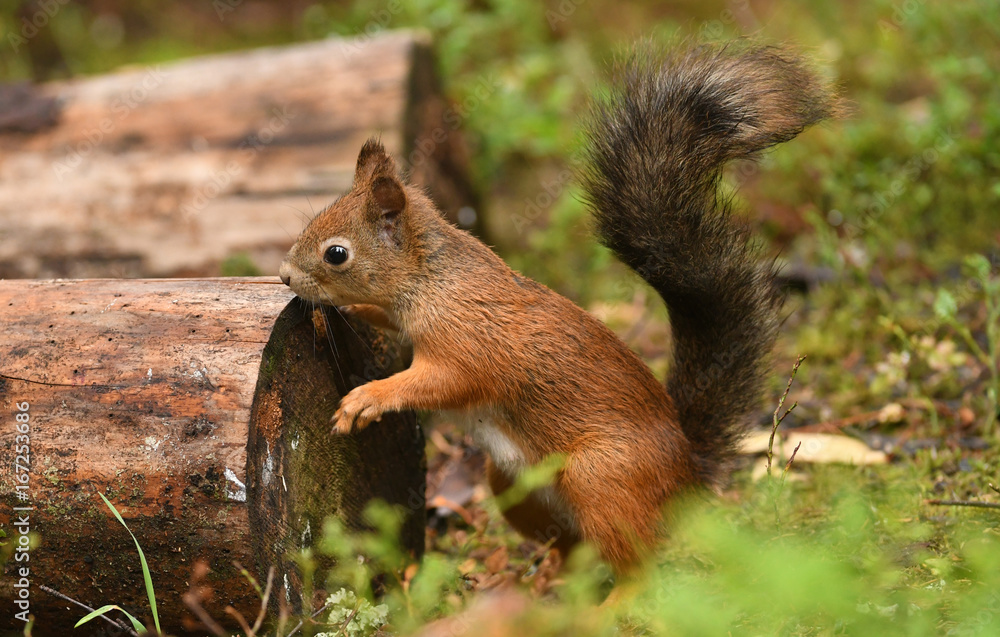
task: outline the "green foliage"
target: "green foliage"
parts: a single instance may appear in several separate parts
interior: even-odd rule
[[[772,492],[764,482],[740,486],[744,497],[734,504],[699,499],[686,503],[657,562],[620,587],[615,603],[596,606],[603,595],[605,572],[597,568],[592,551],[575,553],[554,593],[558,603],[532,602],[522,613],[488,618],[501,634],[514,634],[529,626],[531,635],[693,634],[854,635],[991,635],[1000,623],[1000,520],[994,512],[925,517],[914,513],[915,495],[899,485],[907,468],[893,468],[882,474],[862,468],[818,467],[808,470],[809,482],[792,482],[780,497],[781,521],[777,525],[771,511]],[[427,555],[412,581],[390,588],[379,608],[342,590],[333,600],[337,610],[328,623],[340,627],[357,607],[371,612],[371,629],[388,619],[394,631],[405,635],[433,617],[459,612],[464,604],[442,600],[472,600],[457,574],[466,557],[462,553]],[[364,591],[370,578],[399,559],[391,523],[368,533],[349,534],[331,521],[324,530],[323,546],[341,557],[329,581],[353,581]],[[469,539],[471,546],[488,539],[478,535]]]
[[[99,492],[100,497],[133,539],[140,559],[145,587],[157,635],[161,633],[154,590],[150,572],[145,556],[137,540],[115,507],[103,494]],[[112,610],[118,610],[125,614],[132,624],[137,633],[149,632],[136,618],[122,608],[116,605],[106,605],[91,612],[79,620],[75,626],[77,627],[97,617],[102,616]]]
[[[967,291],[969,296],[980,297],[985,309],[985,324],[984,328],[986,347],[981,346],[966,323],[960,315],[958,303],[954,295],[945,288],[939,289],[934,304],[934,313],[939,320],[960,336],[976,359],[986,368],[990,380],[986,393],[987,402],[985,431],[991,434],[995,432],[1000,404],[997,399],[1000,394],[1000,275],[996,274],[989,260],[982,255],[971,255],[964,261],[971,274]]]
[[[319,554],[335,558],[335,565],[324,575],[327,590],[336,590],[346,587],[354,595],[368,603],[373,602],[372,579],[382,573],[388,573],[396,579],[384,601],[391,614],[393,625],[413,630],[443,610],[443,591],[460,589],[458,572],[454,564],[437,555],[426,555],[421,564],[419,577],[412,582],[405,580],[406,567],[411,561],[400,549],[398,535],[402,517],[400,512],[380,502],[374,502],[367,508],[366,517],[373,530],[366,532],[349,532],[337,518],[327,518],[317,548]],[[312,569],[315,563],[311,556],[305,554],[303,561]]]
[[[388,614],[388,608],[385,604],[374,605],[365,598],[359,600],[353,592],[341,588],[338,592],[328,597],[325,603],[331,607],[325,624],[339,629],[335,632],[318,632],[315,637],[334,637],[338,635],[346,635],[350,637],[368,637],[372,635],[387,622]]]
[[[723,184],[784,259],[825,273],[807,295],[790,297],[778,350],[779,370],[801,353],[810,357],[796,381],[800,405],[793,417],[812,423],[879,409],[893,401],[929,406],[898,425],[879,427],[879,434],[940,442],[881,468],[793,467],[804,479],[777,489],[751,483],[743,471],[726,499],[690,503],[656,565],[640,575],[621,604],[597,607],[607,583],[591,552],[576,553],[546,602],[533,602],[521,613],[490,618],[502,634],[566,634],[993,635],[1000,624],[1000,524],[995,511],[928,508],[923,497],[979,498],[999,465],[996,416],[1000,391],[1000,277],[996,259],[1000,236],[1000,46],[1000,4],[988,0],[780,3],[713,2],[681,4],[512,0],[451,0],[316,2],[286,22],[240,20],[249,3],[235,3],[232,12],[191,14],[185,3],[111,3],[100,13],[90,3],[62,3],[51,30],[73,73],[91,73],[205,52],[338,34],[365,39],[383,30],[415,26],[431,33],[454,118],[468,142],[474,177],[489,204],[486,215],[492,240],[512,265],[587,306],[632,300],[645,287],[593,242],[573,175],[580,158],[580,121],[614,51],[645,35],[665,41],[678,32],[699,40],[721,40],[746,34],[799,46],[840,89],[852,112],[766,154],[759,167],[733,166]],[[520,589],[531,588],[537,560],[514,551],[522,541],[494,517],[485,528],[469,526],[440,538],[415,571],[396,541],[401,517],[387,506],[369,510],[370,532],[354,533],[328,520],[315,555],[336,560],[332,570],[309,552],[298,557],[309,599],[313,583],[333,591],[329,633],[372,629],[387,616],[392,632],[409,634],[436,618],[459,614],[476,599],[472,584],[482,549],[510,548]],[[26,55],[3,56],[0,71],[7,78],[25,78],[33,71]],[[227,276],[255,273],[245,255],[235,255],[222,266]],[[0,33],[17,27],[13,3],[0,3]],[[984,436],[988,448],[974,453],[953,443],[956,437]],[[371,580],[387,573],[386,592],[377,601]],[[131,28],[116,40],[113,8]],[[976,417],[959,432],[956,412],[966,409]],[[772,396],[780,395],[787,378],[774,373]],[[155,619],[152,585],[139,549]]]
[[[533,491],[553,484],[556,477],[563,467],[566,459],[565,454],[551,454],[536,465],[524,470],[517,478],[514,484],[506,491],[496,498],[498,508],[502,511],[521,503]]]
[[[241,252],[228,256],[220,265],[220,275],[226,277],[255,276],[260,276],[263,274],[250,255],[246,253]]]
[[[643,592],[632,605],[633,616],[653,634],[714,634],[831,635],[835,634],[936,635],[952,628],[973,634],[993,634],[1000,619],[1000,573],[994,569],[1000,550],[995,536],[970,533],[945,556],[934,547],[935,529],[912,518],[912,499],[903,494],[857,496],[850,492],[833,493],[833,505],[820,520],[808,520],[808,508],[800,504],[789,511],[794,522],[767,533],[761,507],[746,507],[740,512],[699,505],[686,515],[673,536],[666,562],[650,574]]]
[[[138,619],[119,606],[115,605],[105,605],[85,615],[77,622],[74,627],[78,627],[88,622],[93,619],[104,615],[113,610],[117,610],[123,613],[131,623],[135,631],[141,634],[147,630]]]

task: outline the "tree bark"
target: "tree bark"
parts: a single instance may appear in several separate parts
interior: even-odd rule
[[[221,264],[238,257],[263,273],[273,273],[307,220],[350,188],[358,150],[369,136],[377,135],[454,222],[463,207],[474,209],[479,204],[466,175],[466,156],[457,130],[460,122],[441,94],[428,39],[414,32],[390,32],[372,37],[339,39],[211,56],[129,70],[98,77],[0,89],[0,278],[205,276],[219,274]]]
[[[413,414],[389,414],[378,426],[352,436],[331,436],[329,420],[341,396],[355,385],[399,370],[406,360],[398,345],[364,323],[345,320],[333,309],[318,317],[274,278],[182,280],[0,281],[0,448],[0,527],[6,530],[4,577],[0,581],[0,599],[17,599],[18,568],[30,567],[29,607],[36,620],[34,635],[65,635],[85,612],[39,589],[42,584],[92,607],[117,603],[142,619],[149,615],[138,556],[131,538],[96,495],[103,492],[115,505],[141,545],[152,572],[162,627],[171,633],[183,633],[188,614],[181,601],[196,561],[206,561],[213,571],[207,581],[214,595],[204,606],[213,618],[235,630],[223,609],[229,604],[252,618],[260,600],[231,562],[239,561],[263,581],[270,566],[276,567],[276,593],[297,605],[300,580],[286,553],[318,540],[323,517],[334,514],[354,529],[362,526],[361,510],[374,497],[402,506],[408,516],[400,542],[416,556],[423,549],[423,442]],[[33,540],[27,561],[17,561],[18,516],[27,516]],[[0,614],[0,630],[21,628],[10,610]],[[27,440],[16,438],[20,413],[28,414]],[[16,455],[27,455],[27,472],[17,468]],[[89,634],[104,634],[100,622],[90,624]]]

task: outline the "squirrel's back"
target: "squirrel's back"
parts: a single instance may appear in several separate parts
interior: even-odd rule
[[[702,481],[716,484],[746,426],[746,419],[756,406],[762,386],[764,363],[775,339],[781,298],[775,286],[773,265],[762,261],[745,224],[732,217],[730,203],[717,194],[722,168],[730,159],[751,158],[761,150],[788,140],[833,112],[835,100],[797,58],[774,48],[734,44],[657,53],[644,46],[620,67],[611,90],[597,106],[589,126],[589,163],[583,182],[601,240],[658,291],[668,305],[675,349],[667,384],[682,430],[692,445]]]

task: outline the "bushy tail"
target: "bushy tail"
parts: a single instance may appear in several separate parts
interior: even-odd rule
[[[745,428],[748,415],[758,404],[765,362],[775,339],[781,298],[774,287],[774,267],[763,263],[746,225],[731,217],[729,200],[720,199],[717,189],[723,165],[731,159],[752,157],[761,150],[790,139],[834,110],[834,99],[797,59],[775,48],[731,44],[724,47],[703,47],[666,53],[636,52],[621,68],[609,93],[596,107],[589,129],[589,153],[584,185],[601,241],[657,290],[668,305],[675,349],[667,386],[706,483],[718,483]]]

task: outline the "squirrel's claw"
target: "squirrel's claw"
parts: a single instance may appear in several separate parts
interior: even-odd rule
[[[331,420],[333,424],[333,433],[345,434],[365,428],[372,422],[380,421],[383,413],[382,409],[371,392],[367,390],[365,386],[360,386],[351,391],[341,400],[341,404]]]

